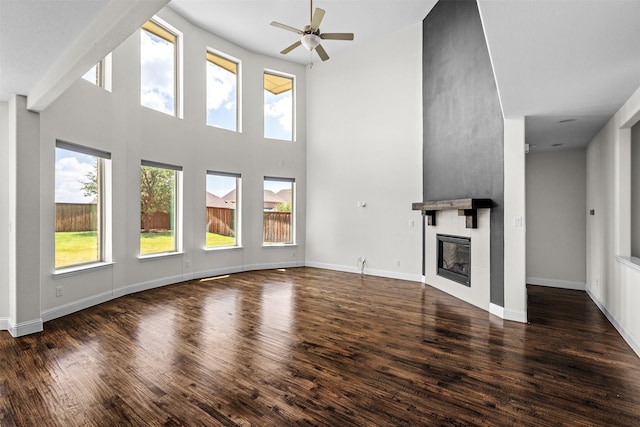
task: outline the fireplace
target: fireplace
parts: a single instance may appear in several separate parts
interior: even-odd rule
[[[437,234],[437,245],[438,249],[437,272],[438,275],[462,284],[469,287],[471,286],[471,239],[466,237]]]

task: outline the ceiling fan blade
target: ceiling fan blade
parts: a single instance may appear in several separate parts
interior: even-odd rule
[[[298,34],[303,34],[303,31],[287,25],[273,21],[272,21],[270,25],[283,29],[294,32]]]
[[[325,61],[329,59],[329,57],[327,53],[322,46],[321,44],[317,45],[315,49],[322,61]]]
[[[311,29],[316,30],[318,29],[325,14],[324,10],[320,8],[316,8],[312,18],[312,20],[310,24]]]
[[[323,33],[325,34],[320,34],[320,38],[322,39],[329,40],[353,40],[354,38],[354,34],[352,33]]]
[[[294,43],[280,52],[282,54],[286,54],[301,45],[301,41],[298,41]]]

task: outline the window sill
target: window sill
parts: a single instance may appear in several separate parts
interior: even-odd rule
[[[232,250],[243,249],[243,247],[241,246],[221,246],[217,247],[205,247],[203,250],[206,252],[215,252],[219,251]]]
[[[263,244],[262,247],[265,248],[278,248],[287,247],[287,248],[291,247],[295,247],[299,246],[295,243],[274,243],[272,244]]]
[[[98,270],[104,269],[110,267],[116,263],[112,262],[98,262],[100,263],[85,264],[80,266],[76,266],[58,269],[54,271],[52,275],[53,279],[60,279],[92,272]]]
[[[622,256],[616,256],[616,260],[620,263],[625,265],[635,270],[640,272],[640,258],[636,257]]]
[[[175,251],[177,252],[165,252],[150,254],[140,255],[138,256],[138,260],[143,262],[145,261],[149,261],[157,259],[165,258],[169,257],[180,256],[184,255],[184,252],[180,251]]]

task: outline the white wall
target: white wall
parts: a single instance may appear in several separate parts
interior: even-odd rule
[[[8,104],[0,101],[0,330],[8,328],[9,304],[9,202],[9,172],[8,111]]]
[[[632,206],[631,210],[632,214],[631,231],[631,256],[640,257],[640,221],[637,220],[640,219],[640,167],[632,167],[631,172],[631,200]],[[631,161],[632,165],[640,165],[640,124],[636,123],[632,128],[631,155]]]
[[[586,148],[554,151],[530,152],[526,158],[527,234],[527,283],[573,289],[585,289],[586,275],[586,222],[588,213],[586,203]]]
[[[357,257],[366,257],[365,273],[421,281],[421,214],[411,210],[411,203],[422,201],[422,23],[418,21],[412,26],[371,42],[345,56],[332,56],[330,61],[317,64],[307,72],[308,119],[307,174],[307,265],[356,272]],[[366,207],[358,207],[358,201],[366,201]]]
[[[506,319],[526,323],[527,319],[526,263],[526,233],[525,166],[525,121],[523,116],[516,118],[505,118],[504,123],[504,264],[504,307],[502,308],[494,304],[490,304],[490,312]]]
[[[596,215],[587,217],[587,292],[638,355],[640,355],[640,311],[637,306],[640,299],[640,259],[631,257],[631,168],[640,167],[636,164],[631,165],[631,127],[637,123],[640,118],[640,88],[630,98],[590,143],[587,149],[587,210],[594,209]]]
[[[77,82],[40,115],[39,164],[40,176],[35,185],[39,200],[39,234],[35,240],[39,247],[39,283],[42,317],[45,321],[124,294],[186,279],[249,269],[303,265],[305,260],[306,178],[306,78],[303,66],[251,53],[195,27],[166,7],[157,15],[184,33],[184,120],[140,106],[139,33],[135,33],[113,52],[113,92],[109,93],[83,80]],[[54,275],[54,243],[55,223],[54,182],[55,144],[56,138],[112,153],[113,187],[113,246],[114,264],[73,274]],[[184,254],[142,260],[138,258],[139,238],[139,172],[141,159],[183,166],[184,238]],[[205,251],[205,178],[207,169],[241,173],[243,181],[242,248]],[[205,126],[205,54],[207,47],[215,48],[241,60],[243,133],[236,133]],[[297,246],[262,247],[262,205],[264,176],[279,176],[297,179]],[[264,68],[296,75],[296,95],[297,137],[295,143],[263,139],[263,95],[262,78]],[[57,297],[54,289],[60,285],[63,289],[63,297]]]

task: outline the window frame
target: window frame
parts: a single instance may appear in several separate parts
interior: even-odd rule
[[[205,243],[204,247],[206,251],[214,250],[218,250],[240,248],[242,247],[242,188],[241,190],[242,182],[242,176],[238,173],[233,173],[211,170],[207,170],[206,175],[229,177],[235,178],[235,192],[236,190],[235,199],[235,217],[234,232],[236,241],[234,245],[207,246],[206,239],[206,232],[205,235]],[[208,232],[208,226],[206,231]]]
[[[91,68],[96,68],[96,77],[95,81],[86,79],[85,77],[86,73],[81,77],[86,81],[96,86],[104,89],[109,92],[112,92],[112,53],[109,53],[95,65]]]
[[[236,107],[235,115],[236,119],[235,124],[235,129],[229,129],[216,126],[208,123],[208,105],[205,99],[205,122],[206,126],[217,128],[239,133],[242,133],[241,84],[242,63],[239,59],[215,49],[207,48],[205,59],[205,95],[208,99],[209,81],[207,77],[206,67],[211,63],[224,69],[209,58],[209,55],[215,56],[229,62],[233,63],[236,67],[235,78],[236,78],[235,85],[235,103]]]
[[[183,117],[183,62],[182,58],[183,46],[183,33],[169,23],[155,15],[146,21],[140,28],[140,32],[146,31],[168,42],[173,44],[174,48],[173,62],[174,62],[174,86],[173,90],[174,108],[173,114],[147,106],[142,103],[142,74],[139,79],[140,87],[140,106],[182,119]],[[164,32],[173,36],[174,40],[169,40]],[[140,70],[142,70],[142,62],[140,57]],[[142,55],[141,44],[140,40],[140,55]]]
[[[183,253],[183,199],[182,201],[183,170],[182,166],[175,165],[142,159],[140,162],[140,173],[143,166],[174,171],[174,195],[173,206],[174,212],[173,223],[174,245],[173,250],[156,252],[142,253],[141,248],[142,229],[140,230],[138,240],[138,255],[139,259],[146,259],[174,255]],[[143,183],[139,182],[139,216],[141,219],[142,213],[142,203],[140,195]]]
[[[263,226],[262,247],[269,247],[296,246],[297,244],[297,232],[296,221],[297,217],[296,200],[296,178],[264,176],[263,181],[263,199],[262,203],[263,215]],[[291,186],[291,208],[290,225],[291,229],[290,232],[291,242],[266,242],[264,232],[264,199],[265,181],[289,182]]]
[[[291,106],[291,138],[287,139],[277,138],[266,136],[265,117],[263,113],[263,138],[270,140],[280,141],[295,142],[296,140],[297,121],[296,108],[296,99],[297,95],[296,84],[297,80],[295,75],[269,69],[263,69],[263,111],[266,104],[266,100],[264,96],[264,91],[269,91],[264,87],[265,75],[270,75],[280,78],[291,79],[291,95],[292,99]],[[280,93],[286,92],[284,91]]]
[[[98,191],[96,212],[97,216],[96,227],[96,236],[98,240],[97,248],[98,252],[96,260],[89,261],[75,264],[70,264],[58,267],[55,266],[56,248],[54,241],[54,275],[61,275],[72,272],[91,269],[104,265],[113,263],[112,244],[112,176],[111,153],[106,151],[57,139],[55,145],[55,149],[59,148],[64,150],[95,157],[97,162],[96,178]],[[57,203],[54,196],[54,204]]]

